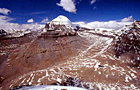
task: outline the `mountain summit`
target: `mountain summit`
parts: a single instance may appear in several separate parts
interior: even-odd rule
[[[69,29],[74,27],[71,26],[73,26],[71,21],[65,16],[61,15],[59,15],[59,16],[55,18],[50,22],[45,25],[45,28],[52,29],[57,29],[55,28],[59,29],[57,28],[63,27],[64,29],[64,27]],[[61,29],[62,29],[63,28],[61,28]]]
[[[62,36],[60,37],[65,36],[73,36],[77,35],[77,31],[76,33],[77,30],[72,27],[72,23],[66,16],[60,15],[59,16],[51,21],[52,22],[46,23],[45,28],[45,30],[48,32],[41,35],[45,36],[44,35],[46,36],[46,34],[52,37],[58,37]]]
[[[72,25],[72,23],[66,16],[60,15],[58,17],[52,20],[53,25],[54,24],[67,25]]]

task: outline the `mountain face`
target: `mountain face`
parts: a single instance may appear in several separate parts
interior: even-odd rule
[[[59,16],[58,17],[54,19],[50,22],[45,25],[45,28],[49,30],[46,31],[51,32],[49,31],[54,31],[56,35],[57,33],[57,36],[66,36],[73,35],[77,35],[77,34],[76,30],[72,27],[72,22],[66,17],[61,15]]]
[[[83,88],[92,90],[117,89],[136,90],[140,89],[140,79],[139,75],[140,71],[139,65],[140,51],[139,41],[140,43],[139,21],[137,20],[131,25],[123,28],[119,32],[117,31],[102,29],[95,29],[79,28],[79,31],[76,31],[71,25],[70,21],[67,17],[63,16],[59,16],[51,22],[46,24],[45,28],[42,29],[36,32],[32,32],[25,35],[21,37],[3,39],[0,43],[0,47],[1,53],[6,53],[5,58],[3,55],[3,61],[0,67],[0,89],[4,90],[11,89],[17,89],[21,88],[26,89],[32,88],[49,87],[44,85],[48,85],[70,86]],[[37,85],[42,85],[44,86],[35,86]],[[14,48],[13,46],[16,46],[14,45],[18,45]]]
[[[42,35],[40,34],[44,32],[43,31],[42,29],[38,31],[34,31],[30,29],[21,30],[13,29],[5,30],[1,29],[0,32],[0,65],[6,60],[7,60],[8,57],[13,51],[21,46],[30,42],[34,39],[37,38],[38,35]]]

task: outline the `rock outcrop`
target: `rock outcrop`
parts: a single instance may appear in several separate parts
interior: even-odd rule
[[[6,36],[7,34],[7,32],[2,29],[0,29],[0,38]]]

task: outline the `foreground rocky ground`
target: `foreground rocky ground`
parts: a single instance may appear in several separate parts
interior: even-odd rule
[[[134,26],[128,30],[130,31],[124,32],[120,35],[116,35],[116,33],[109,34],[101,33],[97,32],[94,30],[88,30],[78,31],[78,35],[76,34],[70,35],[66,34],[60,35],[55,32],[50,33],[50,32],[42,34],[42,35],[35,38],[28,42],[21,45],[18,48],[14,49],[1,65],[0,75],[1,77],[1,90],[8,89],[18,86],[29,85],[58,85],[73,86],[80,87],[88,89],[101,89],[99,90],[110,89],[112,90],[117,89],[122,89],[133,90],[140,89],[140,79],[139,75],[140,71],[139,63],[139,47],[140,49],[139,43],[140,39],[139,38],[140,34],[139,32],[139,28],[134,25]],[[131,48],[128,51],[127,48]],[[135,36],[136,38],[131,39]],[[133,33],[132,31],[133,28]]]

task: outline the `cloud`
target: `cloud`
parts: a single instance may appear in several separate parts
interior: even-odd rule
[[[129,18],[125,18],[120,21],[122,22],[129,22],[133,20],[133,17],[131,16],[127,17]]]
[[[100,28],[113,29],[117,30],[120,29],[126,25],[129,25],[133,23],[131,22],[121,22],[113,21],[103,22],[96,21],[87,23],[83,22],[73,22],[73,24],[77,24],[83,26],[83,27],[92,28]]]
[[[120,21],[122,22],[118,22],[114,20],[112,20],[104,22],[97,21],[86,23],[82,21],[80,22],[73,22],[73,24],[77,24],[84,27],[91,28],[100,28],[113,29],[117,30],[120,29],[126,25],[129,25],[133,23],[134,22],[130,22],[133,20],[132,16],[127,17],[129,18],[125,18]]]
[[[38,24],[39,23],[25,24],[12,23],[9,21],[12,21],[14,19],[7,16],[0,15],[0,29],[8,30],[9,29],[32,29],[36,30],[37,29],[42,28],[42,25]]]
[[[5,23],[10,21],[14,19],[11,18],[6,16],[0,15],[0,21],[1,23]]]
[[[26,21],[29,23],[33,23],[34,21],[32,18]]]
[[[61,0],[59,4],[58,2],[57,5],[63,7],[64,10],[70,12],[76,13],[77,9],[76,11],[76,7],[74,1],[75,0]]]
[[[29,14],[33,15],[36,15],[46,13],[44,12],[34,12]]]
[[[50,19],[46,18],[42,20],[41,23],[48,23],[46,22]]]
[[[93,9],[96,9],[98,7],[93,7]]]
[[[12,18],[5,16],[0,15],[0,29],[15,28],[13,27],[17,28],[18,26],[18,24],[16,23],[10,23],[11,20],[14,20]]]
[[[91,4],[94,4],[96,1],[97,0],[91,0]]]
[[[0,8],[0,13],[7,15],[9,14],[7,13],[11,13],[11,10],[4,8]]]

